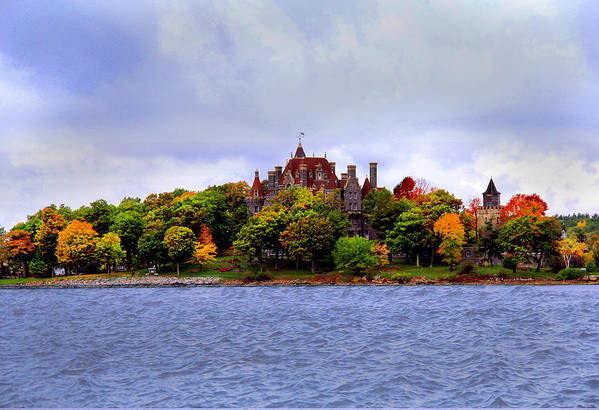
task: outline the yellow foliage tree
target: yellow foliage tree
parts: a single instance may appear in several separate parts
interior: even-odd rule
[[[373,248],[373,252],[375,256],[376,260],[376,266],[379,267],[385,266],[385,265],[389,264],[389,251],[385,243],[380,242],[376,242]]]
[[[59,233],[57,242],[56,255],[58,262],[67,266],[76,267],[93,261],[95,255],[96,245],[99,236],[90,223],[73,220],[64,230]]]
[[[569,268],[571,259],[574,256],[583,256],[585,249],[585,244],[578,241],[572,238],[565,238],[558,242],[558,251],[562,257],[565,263],[567,268]]]
[[[193,258],[193,261],[201,265],[201,266],[207,264],[215,259],[217,252],[217,247],[213,242],[211,233],[209,228],[205,225],[202,226],[198,240],[195,245],[195,250]]]
[[[465,242],[465,232],[464,227],[460,220],[459,215],[455,213],[446,213],[437,220],[434,225],[434,232],[441,237],[442,242],[437,252],[438,254],[443,255],[443,261],[450,265],[450,270],[453,270],[453,266],[461,260],[462,247]]]

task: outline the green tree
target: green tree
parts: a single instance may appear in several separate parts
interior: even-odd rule
[[[190,228],[179,226],[173,226],[166,231],[164,239],[168,254],[171,259],[176,265],[177,276],[181,275],[179,268],[180,264],[190,259],[193,255],[195,251],[195,240],[196,238],[193,232]]]
[[[49,269],[48,265],[46,264],[39,253],[40,252],[36,252],[30,263],[30,272],[34,275],[40,277],[42,277],[46,275]]]
[[[111,226],[110,230],[118,235],[121,240],[121,245],[126,253],[126,260],[128,269],[132,269],[132,262],[137,253],[137,247],[139,239],[143,232],[144,224],[141,213],[136,210],[136,202],[132,201],[132,209],[122,211],[115,216],[113,225]]]
[[[331,252],[335,242],[335,231],[330,221],[325,217],[320,216],[316,213],[311,214],[303,215],[288,225],[286,230],[281,235],[281,240],[288,254],[293,257],[298,261],[303,258],[311,260],[311,272],[315,274],[316,268],[316,259]]]
[[[353,237],[341,237],[336,243],[333,253],[333,259],[338,269],[352,271],[356,276],[363,270],[375,266],[377,260],[373,252],[374,243],[367,239],[357,236]]]
[[[112,205],[108,204],[104,199],[100,199],[91,203],[88,211],[84,219],[91,224],[99,235],[104,235],[109,231],[116,208]]]
[[[523,216],[514,218],[505,223],[501,228],[500,231],[499,241],[501,245],[508,253],[514,261],[513,271],[515,274],[518,263],[522,263],[528,260],[532,253],[532,245],[533,229],[532,216]]]
[[[164,233],[158,230],[153,230],[142,234],[138,242],[138,255],[141,262],[148,264],[155,264],[159,269],[161,264],[166,263],[169,257],[164,240]]]
[[[531,233],[530,243],[531,249],[531,256],[537,265],[536,272],[540,271],[541,266],[544,259],[549,256],[554,256],[558,254],[557,250],[558,244],[562,234],[562,224],[555,217],[533,216],[529,218],[532,225],[530,229]]]
[[[502,245],[499,239],[500,231],[498,228],[494,228],[491,221],[487,221],[484,228],[481,229],[479,237],[479,251],[483,252],[489,263],[492,267],[494,258],[502,258],[503,249]]]
[[[100,238],[96,246],[96,257],[106,264],[107,273],[110,274],[110,268],[113,263],[118,261],[125,257],[126,253],[121,249],[121,241],[118,235],[112,232],[108,232]]]
[[[407,256],[411,254],[416,255],[416,266],[420,266],[420,254],[426,247],[430,233],[426,228],[426,218],[421,207],[413,207],[400,215],[392,231],[389,232],[386,242],[391,251],[395,253],[400,252],[404,252]]]
[[[393,229],[399,215],[411,207],[409,201],[403,197],[399,202],[391,192],[385,189],[379,190],[371,190],[367,195],[363,202],[363,212],[368,224],[377,230],[377,236],[378,240],[385,241],[389,232]]]

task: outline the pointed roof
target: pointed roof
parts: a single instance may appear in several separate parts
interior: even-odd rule
[[[362,198],[365,198],[372,188],[368,177],[366,177],[362,189]]]
[[[263,190],[259,177],[259,172],[257,169],[255,172],[255,176],[253,184],[251,188],[250,195],[250,197],[264,197]],[[257,193],[257,195],[254,194]]]
[[[488,186],[485,192],[482,193],[485,194],[494,194],[492,195],[500,194],[500,193],[495,186],[493,179],[491,178],[489,182]]]
[[[298,144],[298,146],[296,150],[295,157],[293,158],[305,158],[306,156],[302,146],[301,139],[300,137]]]

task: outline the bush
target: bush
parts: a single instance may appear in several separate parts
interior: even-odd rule
[[[502,266],[507,269],[514,270],[516,270],[515,269],[517,265],[516,261],[510,256],[506,256],[503,260],[502,262]]]
[[[561,270],[557,276],[556,277],[557,280],[573,280],[582,278],[585,274],[585,271],[581,270],[577,268],[567,268],[562,270]]]
[[[46,276],[46,275],[48,271],[48,267],[47,264],[40,258],[36,257],[30,262],[29,269],[30,267],[30,272],[35,276],[42,277]]]
[[[589,273],[593,273],[597,272],[597,266],[594,261],[589,261],[586,265],[586,271]]]
[[[351,271],[357,276],[361,271],[374,266],[376,262],[376,259],[373,253],[373,249],[374,243],[367,239],[359,236],[353,237],[341,237],[337,242],[333,254],[334,261],[338,269],[347,271]]]
[[[403,273],[396,273],[391,276],[391,280],[395,281],[399,283],[406,283],[410,281],[410,275]]]
[[[248,271],[243,273],[242,278],[243,282],[247,283],[254,282],[259,282],[272,280],[273,278],[272,274],[268,272],[250,272]]]
[[[467,275],[474,272],[474,263],[471,261],[466,261],[459,265],[459,274],[462,275]]]

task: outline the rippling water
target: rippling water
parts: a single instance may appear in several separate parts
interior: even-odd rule
[[[211,407],[424,406],[599,406],[599,286],[449,286],[405,287],[195,288],[68,289],[0,290],[0,407],[24,406],[63,407],[130,407],[207,406]]]

